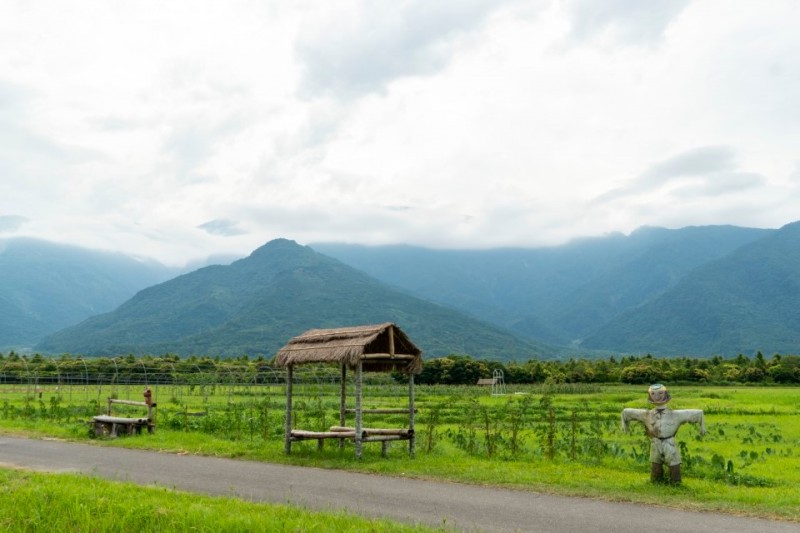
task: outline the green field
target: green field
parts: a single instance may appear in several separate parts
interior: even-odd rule
[[[320,451],[316,441],[294,442],[291,456],[283,454],[284,414],[283,385],[153,385],[153,393],[158,405],[156,433],[102,440],[90,437],[87,420],[104,409],[107,395],[139,400],[142,386],[77,386],[69,387],[0,385],[0,427],[3,432],[90,441],[98,445],[135,447],[353,470],[422,478],[433,478],[587,496],[800,521],[800,388],[671,386],[673,409],[698,408],[705,410],[707,435],[701,438],[695,426],[683,426],[677,436],[683,452],[683,485],[674,487],[649,483],[648,442],[641,426],[633,425],[630,434],[621,432],[619,418],[623,407],[646,407],[646,386],[562,385],[517,387],[502,396],[491,396],[487,388],[463,386],[421,386],[416,388],[416,458],[410,458],[405,442],[394,443],[385,459],[378,444],[365,443],[363,460],[355,461],[351,443],[341,450],[331,441]],[[323,379],[296,385],[294,428],[322,430],[338,423],[339,384]],[[407,388],[383,377],[370,382],[364,393],[365,408],[407,406]],[[408,416],[375,415],[364,419],[368,427],[403,427]],[[142,414],[133,406],[128,412]]]

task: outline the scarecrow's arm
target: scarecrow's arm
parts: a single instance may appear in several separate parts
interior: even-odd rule
[[[647,410],[641,409],[625,408],[622,412],[622,428],[624,432],[628,432],[628,425],[630,421],[638,421],[644,423]]]
[[[678,416],[679,423],[690,423],[699,424],[699,431],[701,435],[705,435],[706,431],[704,423],[704,413],[702,410],[694,409],[688,409],[686,410],[678,410],[673,412]]]

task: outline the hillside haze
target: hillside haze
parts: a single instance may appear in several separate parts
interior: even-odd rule
[[[590,348],[608,348],[628,352],[649,352],[655,355],[683,354],[694,355],[752,353],[759,351],[797,354],[800,349],[800,221],[788,225],[719,259],[707,263],[690,272],[668,291],[637,309],[620,315],[586,341],[585,345]]]
[[[645,305],[675,287],[681,279],[697,267],[725,256],[776,231],[728,226],[703,226],[673,230],[644,227],[627,236],[616,234],[598,238],[580,239],[562,246],[528,249],[474,250],[435,250],[404,246],[373,247],[339,244],[313,244],[314,248],[368,273],[387,283],[400,287],[414,294],[458,309],[470,315],[510,330],[524,337],[582,349],[582,341],[598,332],[617,317]],[[602,347],[618,352],[615,343],[604,343]]]
[[[391,288],[362,272],[292,241],[279,238],[254,251],[250,256],[226,266],[206,267],[144,290],[112,312],[94,317],[50,336],[37,346],[39,350],[52,353],[70,352],[87,354],[156,353],[239,355],[243,354],[272,356],[288,339],[308,329],[388,322],[396,323],[430,356],[461,352],[480,357],[503,359],[543,356],[547,349],[532,342],[521,340],[508,332],[455,311]]]
[[[44,336],[96,314],[110,311],[144,288],[167,279],[173,275],[171,270],[155,262],[143,262],[121,254],[91,250],[33,239],[0,239],[0,349],[31,347]]]

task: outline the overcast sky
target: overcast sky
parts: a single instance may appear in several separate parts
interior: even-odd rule
[[[452,248],[549,245],[577,237],[631,231],[642,225],[677,226],[716,224],[777,228],[800,217],[800,1],[531,0],[120,1],[73,1],[0,0],[0,238],[23,235],[140,255],[174,265],[218,253],[244,254],[276,237],[301,242],[401,243]]]

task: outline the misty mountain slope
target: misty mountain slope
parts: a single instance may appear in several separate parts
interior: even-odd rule
[[[602,348],[613,346],[615,350],[631,352],[649,352],[655,355],[670,354],[707,355],[716,354],[735,355],[739,353],[751,354],[755,351],[797,353],[800,348],[800,223],[793,223],[722,258],[696,268],[671,289],[656,299],[621,315],[584,342],[587,348]]]
[[[313,248],[327,255],[334,257],[387,283],[406,289],[414,294],[464,310],[481,317],[504,315],[512,317],[521,311],[530,311],[531,305],[540,306],[542,299],[548,301],[559,298],[565,289],[572,288],[572,279],[586,271],[594,273],[601,267],[600,257],[617,257],[624,246],[624,237],[615,235],[604,239],[604,246],[597,247],[594,239],[583,240],[580,246],[528,249],[458,250],[438,250],[407,246],[367,246],[325,243],[311,244]],[[530,301],[530,294],[538,295],[540,300]]]
[[[520,335],[553,343],[567,344],[592,333],[621,313],[637,307],[658,296],[671,287],[696,266],[723,256],[774,231],[730,226],[705,226],[669,230],[662,228],[641,228],[627,237],[617,234],[599,238],[580,239],[562,246],[530,249],[507,249],[462,251],[425,249],[406,246],[373,247],[339,244],[313,244],[314,248],[368,273],[385,282],[400,287],[417,295],[458,309],[480,319],[512,330]]]
[[[119,254],[51,243],[33,239],[10,239],[0,241],[0,347],[22,347],[31,346],[47,334],[76,323],[90,316],[111,310],[143,288],[172,277],[172,270],[154,262],[144,262]]]
[[[403,328],[428,356],[459,352],[490,358],[528,357],[545,354],[546,348],[517,338],[507,332],[449,309],[400,292],[349,266],[288,240],[279,239],[266,244],[247,257],[226,266],[207,267],[142,291],[113,312],[91,318],[76,326],[49,336],[37,348],[44,351],[94,354],[174,352],[179,354],[264,355],[271,356],[290,338],[312,327],[330,327],[393,321]]]
[[[562,299],[548,311],[552,316],[552,322],[565,335],[570,335],[572,339],[581,339],[591,334],[608,322],[611,318],[654,299],[676,285],[684,276],[698,266],[724,256],[740,247],[770,234],[770,230],[765,230],[727,226],[710,226],[706,227],[689,227],[678,230],[669,230],[662,228],[642,228],[632,233],[630,239],[637,250],[623,261],[609,265],[605,272],[586,281],[572,291],[564,294]]]

